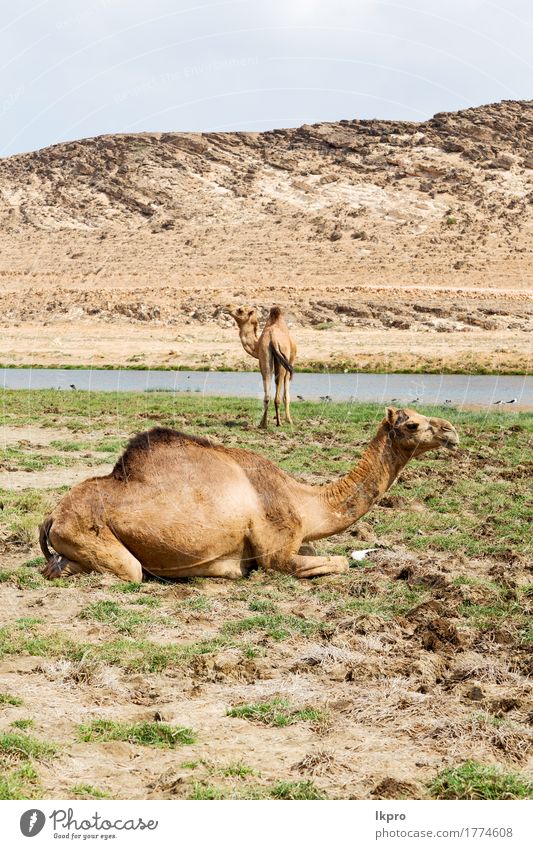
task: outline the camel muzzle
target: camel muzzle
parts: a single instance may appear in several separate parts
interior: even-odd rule
[[[460,442],[459,437],[456,431],[452,431],[446,432],[441,438],[441,446],[449,450],[454,450],[458,448]]]

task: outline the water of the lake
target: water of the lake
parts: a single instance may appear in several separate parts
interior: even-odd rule
[[[491,376],[400,374],[322,374],[296,373],[293,378],[291,392],[293,400],[321,400],[391,403],[450,404],[457,407],[488,406],[501,403],[501,409],[533,408],[533,376]],[[117,392],[144,391],[165,391],[198,393],[207,395],[263,398],[261,378],[259,372],[221,372],[114,370],[84,369],[74,370],[46,368],[24,369],[8,368],[0,370],[1,386],[7,389],[45,389]]]

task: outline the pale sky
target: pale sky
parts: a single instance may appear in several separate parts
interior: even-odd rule
[[[114,132],[170,131],[257,130],[348,118],[425,120],[437,112],[454,110],[505,99],[533,98],[533,4],[528,0],[311,0],[45,0],[19,0],[5,5],[0,28],[0,157],[67,140]]]

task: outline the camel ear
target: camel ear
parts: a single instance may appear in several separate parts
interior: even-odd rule
[[[387,421],[392,425],[394,424],[396,419],[397,413],[397,408],[393,407],[387,407],[386,409],[386,413]]]

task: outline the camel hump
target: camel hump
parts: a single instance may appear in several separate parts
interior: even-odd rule
[[[275,306],[270,309],[269,318],[270,321],[275,321],[282,317],[283,314],[281,309],[279,306]]]
[[[149,459],[149,454],[164,446],[184,447],[188,444],[194,444],[204,447],[213,448],[213,443],[208,439],[190,435],[170,428],[162,427],[156,427],[137,435],[130,440],[124,452],[115,465],[111,473],[111,477],[124,481],[136,476],[136,471],[140,470]]]

